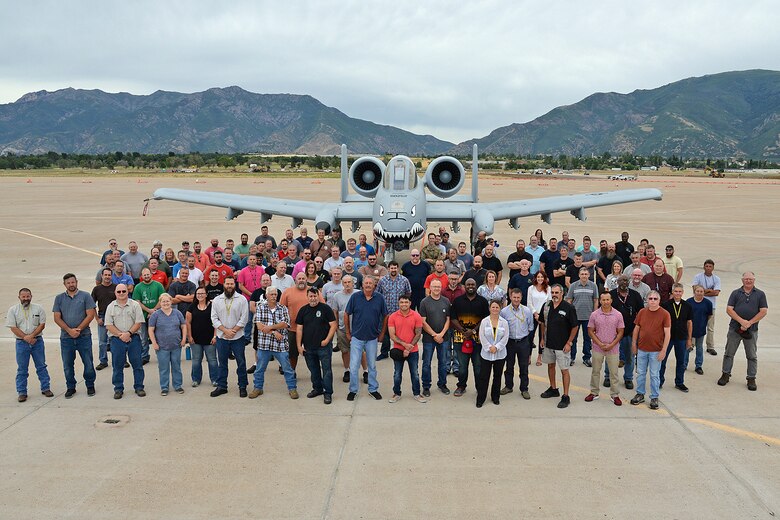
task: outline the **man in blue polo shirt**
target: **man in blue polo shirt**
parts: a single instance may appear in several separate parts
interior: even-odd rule
[[[67,388],[65,398],[72,398],[76,391],[76,384],[74,364],[77,351],[81,358],[84,368],[83,375],[87,389],[88,396],[92,396],[96,393],[94,386],[96,375],[93,359],[90,323],[96,316],[95,303],[90,294],[79,290],[76,276],[72,273],[68,273],[63,276],[63,281],[66,291],[56,296],[53,307],[54,322],[62,329],[60,338],[62,359]]]
[[[350,379],[347,400],[354,401],[359,387],[359,370],[362,357],[365,351],[368,365],[368,388],[370,395],[380,401],[382,397],[378,390],[378,383],[376,373],[377,341],[382,341],[386,332],[387,318],[388,313],[384,298],[380,295],[375,293],[376,279],[368,275],[363,281],[362,291],[354,293],[346,306],[344,323],[347,339],[350,343]]]

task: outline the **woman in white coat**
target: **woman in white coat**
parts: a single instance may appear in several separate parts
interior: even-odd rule
[[[489,307],[490,313],[479,325],[479,335],[481,343],[481,365],[476,384],[477,393],[476,404],[478,408],[482,407],[487,396],[488,385],[492,374],[491,399],[494,404],[499,405],[501,382],[501,378],[507,353],[506,346],[509,339],[509,323],[499,314],[503,304],[498,300],[492,300]]]

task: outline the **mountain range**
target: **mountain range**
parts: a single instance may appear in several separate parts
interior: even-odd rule
[[[145,96],[92,90],[67,89],[27,93],[14,103],[0,105],[0,153],[44,153],[48,151],[75,153],[103,153],[117,151],[136,151],[146,153],[227,152],[335,154],[344,142],[352,153],[435,155],[445,153],[469,155],[473,144],[479,144],[480,152],[496,154],[555,154],[580,155],[601,153],[695,157],[743,157],[771,159],[780,157],[780,72],[763,70],[729,72],[687,79],[649,90],[637,90],[628,94],[596,93],[572,105],[558,107],[528,123],[515,123],[493,130],[489,135],[456,145],[429,135],[418,135],[401,129],[353,118],[306,95],[252,93],[238,87],[214,88],[191,94],[161,91]]]

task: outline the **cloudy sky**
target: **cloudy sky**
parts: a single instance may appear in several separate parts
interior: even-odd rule
[[[478,2],[414,1],[194,1],[142,1],[120,2],[60,1],[5,2],[0,23],[0,103],[11,103],[27,92],[70,87],[147,95],[157,89],[190,92],[233,85],[255,92],[308,94],[352,116],[456,142],[485,135],[499,126],[532,120],[557,106],[574,103],[594,92],[649,89],[692,76],[757,68],[780,70],[780,36],[776,2],[694,1],[512,1],[482,0]]]

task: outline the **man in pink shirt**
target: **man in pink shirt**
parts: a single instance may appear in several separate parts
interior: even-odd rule
[[[588,333],[592,341],[592,359],[591,392],[585,399],[586,402],[591,402],[599,398],[599,386],[602,365],[605,359],[610,373],[610,398],[616,406],[621,406],[622,402],[619,397],[618,378],[619,348],[617,348],[623,335],[625,329],[622,313],[612,308],[612,296],[606,291],[600,295],[599,300],[600,306],[590,316],[588,322]]]
[[[263,274],[265,274],[265,269],[261,266],[257,264],[257,257],[251,254],[248,258],[248,262],[247,267],[239,271],[237,279],[242,294],[249,300],[254,290],[260,288]]]

